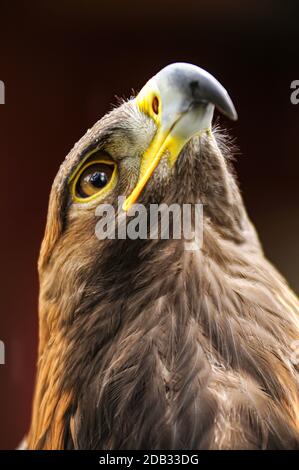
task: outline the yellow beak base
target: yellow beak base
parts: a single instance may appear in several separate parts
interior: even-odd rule
[[[183,148],[185,142],[179,138],[171,135],[171,133],[163,133],[160,128],[157,133],[152,142],[144,154],[142,158],[140,172],[140,176],[136,186],[130,195],[125,201],[123,205],[123,210],[128,211],[133,204],[135,204],[140,195],[159,163],[163,155],[168,155],[168,161],[170,165],[173,165],[182,148]]]

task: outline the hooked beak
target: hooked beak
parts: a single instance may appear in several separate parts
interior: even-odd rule
[[[210,130],[215,107],[230,119],[237,120],[237,114],[234,106],[225,88],[210,74],[201,68],[187,63],[174,63],[163,68],[160,72],[147,82],[135,99],[136,105],[140,111],[151,117],[156,123],[157,131],[149,147],[142,156],[139,179],[136,186],[124,203],[123,208],[126,212],[135,203],[161,159],[163,155],[167,154],[170,167],[174,164],[186,143],[194,136]]]

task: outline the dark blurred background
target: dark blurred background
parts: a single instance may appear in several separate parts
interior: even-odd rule
[[[239,120],[235,125],[221,117],[220,123],[229,129],[240,149],[235,165],[248,211],[258,230],[267,255],[288,280],[295,291],[299,291],[298,241],[299,225],[298,197],[299,143],[299,107],[290,103],[290,83],[299,77],[299,34],[297,1],[184,0],[118,1],[59,0],[61,1],[0,2],[0,79],[6,84],[6,104],[0,106],[1,200],[1,281],[0,339],[6,344],[6,365],[0,365],[0,448],[14,448],[27,430],[30,417],[37,344],[37,308],[38,286],[36,264],[46,218],[48,197],[53,179],[63,158],[82,134],[116,102],[115,95],[128,97],[133,89],[137,90],[162,67],[174,61],[187,61],[202,66],[219,78],[230,92],[239,113]]]

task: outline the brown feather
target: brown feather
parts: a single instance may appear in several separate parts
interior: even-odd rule
[[[214,136],[196,137],[183,149],[172,175],[161,179],[163,161],[142,195],[142,202],[202,202],[204,206],[204,236],[202,250],[186,252],[183,240],[108,240],[100,243],[94,236],[95,219],[92,211],[81,211],[80,216],[72,209],[66,182],[70,173],[86,151],[101,144],[114,151],[128,139],[132,146],[134,123],[138,122],[130,103],[125,103],[97,124],[74,148],[59,172],[52,189],[47,226],[40,259],[40,345],[37,383],[28,448],[127,449],[291,449],[299,447],[298,368],[291,360],[292,342],[299,339],[298,301],[285,282],[264,256],[254,229],[247,216],[222,138],[216,130]],[[122,177],[122,193],[134,183],[134,173],[131,182]]]

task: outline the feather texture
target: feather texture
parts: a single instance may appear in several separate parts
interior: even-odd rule
[[[73,148],[52,189],[47,227],[40,260],[40,344],[37,382],[31,428],[28,440],[29,448],[124,449],[291,449],[299,447],[298,368],[292,361],[292,342],[299,338],[298,301],[284,280],[265,258],[255,231],[247,216],[228,156],[230,152],[222,135],[216,129],[213,136],[196,137],[183,149],[173,174],[166,180],[153,176],[142,196],[145,203],[156,201],[169,203],[200,202],[204,203],[204,225],[203,246],[195,251],[185,251],[183,240],[107,240],[101,245],[93,238],[95,218],[84,212],[79,217],[69,212],[68,197],[64,182],[74,162],[84,150],[103,140],[113,146],[115,134],[126,131],[123,123],[116,131],[116,123],[124,122],[132,111],[130,103],[125,103],[101,122]]]

